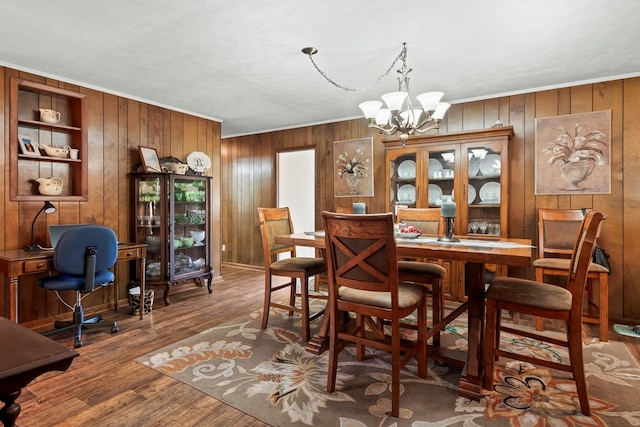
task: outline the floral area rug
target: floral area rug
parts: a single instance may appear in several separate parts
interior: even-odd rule
[[[418,427],[451,426],[605,426],[640,425],[640,368],[624,344],[616,342],[588,344],[584,346],[585,364],[592,414],[587,418],[580,413],[575,385],[569,374],[501,358],[497,366],[494,390],[488,391],[479,403],[458,397],[456,387],[461,369],[429,360],[429,376],[425,379],[418,377],[416,363],[409,363],[401,375],[400,418],[385,416],[390,407],[390,359],[387,353],[371,350],[363,363],[356,360],[353,347],[347,347],[340,353],[336,393],[326,393],[328,354],[314,355],[305,351],[305,343],[300,339],[300,320],[284,311],[272,309],[268,329],[260,329],[261,312],[254,312],[143,356],[136,361],[185,383],[273,426],[407,426]],[[506,335],[503,342],[513,351],[531,353],[548,359],[567,360],[566,350]],[[442,340],[444,346],[455,349],[467,349],[465,315],[448,326]],[[314,322],[312,333],[319,329],[319,319]]]

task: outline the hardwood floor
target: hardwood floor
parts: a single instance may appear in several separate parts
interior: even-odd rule
[[[166,307],[157,296],[153,312],[142,321],[130,314],[126,306],[115,312],[103,312],[105,319],[117,319],[120,329],[119,333],[91,332],[83,336],[84,346],[78,350],[80,354],[67,372],[46,374],[38,378],[24,390],[18,401],[23,407],[17,423],[20,427],[65,426],[123,427],[152,426],[266,426],[266,424],[192,388],[135,362],[135,358],[248,312],[261,308],[263,300],[263,285],[264,275],[262,271],[223,265],[222,272],[223,280],[213,283],[214,292],[210,294],[203,288],[184,285],[175,288],[170,306]],[[639,339],[612,334],[612,338],[629,343],[637,358],[640,353]],[[598,336],[594,325],[585,325],[586,333],[592,336]],[[69,337],[58,340],[72,347],[73,339]]]

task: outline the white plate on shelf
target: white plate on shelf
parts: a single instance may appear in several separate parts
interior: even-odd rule
[[[475,188],[473,185],[469,184],[468,187],[468,204],[470,205],[475,201],[477,193]]]
[[[398,202],[403,203],[411,203],[409,204],[415,203],[416,197],[416,187],[410,184],[405,184],[398,189]]]
[[[391,188],[390,191],[390,201],[392,202],[394,201],[395,193],[393,188]]]
[[[442,199],[442,190],[438,185],[434,184],[429,184],[428,187],[428,194],[429,204],[431,205],[436,204],[436,200]]]
[[[487,204],[496,204],[500,203],[500,183],[494,182],[488,182],[481,187],[479,191],[479,195],[482,203]]]
[[[405,160],[398,166],[397,173],[399,178],[412,179],[416,177],[416,165],[415,161],[411,160]]]
[[[437,159],[433,158],[429,158],[428,165],[429,170],[428,168],[429,177],[434,177],[434,172],[443,170],[443,166],[441,162]]]
[[[206,153],[196,151],[191,153],[187,157],[187,163],[192,170],[199,173],[206,172],[211,166],[211,160]]]
[[[390,178],[394,178],[396,169],[396,166],[395,161],[391,161],[390,164]]]
[[[480,161],[480,170],[483,175],[499,175],[501,170],[501,159],[500,155],[496,154],[490,154]]]
[[[473,177],[477,175],[480,171],[481,159],[479,159],[474,156],[472,156],[469,160],[468,169],[468,173],[469,177]]]

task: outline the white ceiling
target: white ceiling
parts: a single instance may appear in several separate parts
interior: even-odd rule
[[[376,0],[129,0],[92,1],[82,0],[0,0],[0,64],[212,119],[222,121],[222,137],[227,137],[360,117],[359,103],[397,89],[396,69],[370,90],[349,92],[338,89],[323,79],[300,49],[311,45],[320,51],[313,57],[322,71],[339,84],[354,88],[367,87],[388,69],[406,41],[408,48],[407,66],[411,67],[411,95],[433,90],[445,91],[444,100],[452,103],[548,88],[640,75],[640,24],[640,0],[406,0],[397,2]]]

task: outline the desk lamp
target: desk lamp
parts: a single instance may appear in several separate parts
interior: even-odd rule
[[[39,216],[43,211],[47,214],[50,214],[56,212],[56,207],[48,201],[45,201],[43,206],[38,212],[34,218],[31,227],[31,244],[24,250],[30,251],[34,251],[43,250],[40,246],[34,243],[34,226],[36,221]]]

